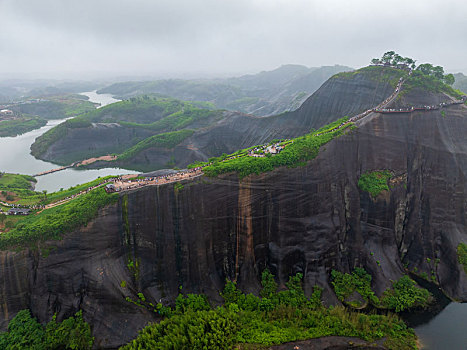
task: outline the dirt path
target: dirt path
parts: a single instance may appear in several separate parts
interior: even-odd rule
[[[79,166],[91,164],[98,161],[113,161],[117,159],[117,156],[113,155],[105,155],[107,156],[103,156],[92,158],[90,158],[74,164],[73,166]]]

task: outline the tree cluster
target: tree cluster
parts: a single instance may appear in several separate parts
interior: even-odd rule
[[[4,333],[0,333],[0,349],[7,350],[27,349],[34,350],[62,350],[66,349],[81,350],[91,349],[94,341],[91,332],[90,326],[83,319],[81,310],[72,317],[66,319],[61,322],[56,321],[55,315],[50,322],[43,326],[34,318],[31,316],[30,311],[26,309],[19,312],[10,322],[8,326],[8,331]]]
[[[416,65],[415,66],[416,61],[411,58],[407,57],[403,57],[393,51],[389,51],[385,53],[384,53],[382,57],[380,58],[375,58],[371,60],[371,63],[376,65],[381,64],[396,66],[400,64],[402,64],[412,68],[413,69],[415,69]]]
[[[416,61],[411,58],[407,57],[403,57],[398,54],[394,51],[388,51],[380,58],[375,58],[371,60],[371,64],[379,65],[383,64],[384,65],[397,66],[401,65],[409,67],[413,70],[417,70],[425,75],[433,77],[441,81],[446,84],[450,85],[454,84],[455,80],[454,76],[450,74],[445,75],[443,67],[439,66],[433,66],[432,64],[428,63],[421,64],[417,66]]]
[[[321,298],[322,289],[316,286],[310,298],[305,295],[302,285],[303,274],[299,273],[290,277],[284,288],[279,288],[274,276],[266,269],[262,274],[260,297],[252,294],[246,294],[237,288],[236,283],[228,280],[222,293],[224,304],[216,308],[211,307],[205,296],[189,294],[185,296],[180,294],[176,301],[176,308],[167,313],[167,318],[156,324],[151,324],[142,330],[136,339],[119,350],[129,350],[152,349],[158,350],[173,349],[250,349],[265,348],[274,344],[333,335],[340,336],[354,336],[370,341],[381,340],[388,349],[409,350],[416,349],[414,332],[394,315],[368,315],[347,310],[340,306],[327,308],[322,305]]]
[[[439,66],[433,66],[432,64],[426,63],[425,64],[421,64],[417,67],[417,71],[419,71],[425,75],[434,77],[435,78],[449,85],[453,85],[455,81],[453,74],[449,74],[445,75],[443,67]]]

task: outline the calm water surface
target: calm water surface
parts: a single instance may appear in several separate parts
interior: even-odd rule
[[[430,319],[427,318],[426,323],[418,325],[414,329],[421,342],[421,350],[467,350],[467,303],[456,303],[452,302],[445,307],[441,312],[434,317]]]
[[[5,172],[32,175],[59,167],[55,164],[36,159],[30,153],[30,147],[36,138],[55,126],[67,120],[65,119],[49,121],[46,126],[19,136],[0,138],[0,171]],[[36,190],[40,191],[45,190],[49,192],[53,192],[62,188],[66,189],[77,184],[88,182],[100,176],[134,173],[138,173],[134,171],[117,168],[105,168],[103,169],[83,170],[69,169],[43,176],[37,178]],[[98,94],[94,91],[81,93],[89,97],[90,102],[101,103],[100,107],[120,101],[107,94]]]

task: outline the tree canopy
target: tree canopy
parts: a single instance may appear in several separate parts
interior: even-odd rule
[[[439,80],[448,85],[453,85],[455,81],[453,74],[445,74],[443,66],[435,66],[429,63],[424,63],[417,66],[416,64],[416,60],[408,57],[403,57],[398,54],[394,51],[389,51],[384,53],[381,58],[373,58],[371,61],[372,64],[377,65],[385,65],[396,66],[403,65],[409,67],[413,70],[417,70],[425,75],[433,77]]]

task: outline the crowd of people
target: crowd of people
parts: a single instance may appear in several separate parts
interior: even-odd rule
[[[285,140],[280,142],[258,146],[248,151],[248,156],[255,157],[264,157],[268,154],[277,154],[281,152],[288,144],[294,142],[290,140]]]
[[[438,110],[445,107],[452,105],[465,103],[467,96],[461,96],[463,97],[459,100],[452,100],[447,102],[443,102],[437,105],[429,105],[413,106],[405,108],[394,109],[394,108],[390,109],[382,108],[379,109],[375,108],[374,112],[383,113],[410,113],[417,110],[424,110],[428,111],[433,110]]]
[[[202,166],[194,168],[185,170],[171,174],[153,177],[146,177],[142,178],[138,177],[128,178],[125,179],[121,177],[113,179],[111,186],[107,186],[106,189],[109,192],[118,192],[126,190],[134,189],[150,185],[159,185],[176,182],[193,178],[199,176],[203,174]]]
[[[42,209],[46,206],[37,204],[33,205],[29,205],[13,204],[1,201],[0,200],[0,205],[11,208],[17,208],[26,209],[37,210]]]
[[[37,210],[41,210],[51,208],[65,203],[81,195],[88,193],[93,190],[105,184],[113,181],[112,177],[111,179],[107,179],[102,181],[97,184],[70,196],[64,198],[52,203],[44,205],[43,204],[25,205],[20,204],[8,203],[1,201],[0,200],[0,204],[6,207],[13,208],[24,209]]]
[[[95,189],[103,185],[115,181],[113,180],[115,179],[111,178],[100,182],[97,184],[93,186],[87,188],[70,196],[68,196],[58,201],[43,206],[43,209],[46,209],[54,207],[65,203],[71,200],[84,194],[86,194]]]
[[[369,109],[362,113],[350,118],[348,122],[355,122],[362,119],[368,115],[369,114],[381,109],[395,98],[401,90],[404,80],[403,78],[400,78],[398,83],[395,89],[392,94],[377,106],[373,108]],[[413,72],[411,71],[410,70],[409,75]]]
[[[36,210],[45,209],[60,205],[89,192],[107,183],[105,188],[107,192],[118,192],[142,187],[152,185],[160,185],[169,183],[173,183],[203,175],[203,168],[213,163],[206,163],[205,165],[175,173],[158,176],[140,178],[136,175],[127,175],[105,180],[96,185],[91,187],[53,203],[45,205],[34,205],[30,206],[24,205],[16,205],[5,203],[0,201],[0,204],[9,207],[26,208]],[[404,82],[404,78],[401,78],[392,94],[377,106],[352,117],[331,130],[316,134],[314,136],[319,136],[325,133],[337,130],[349,124],[360,120],[373,112],[382,113],[406,113],[418,110],[433,110],[442,108],[450,105],[466,103],[467,96],[463,96],[460,100],[455,100],[448,102],[444,102],[437,105],[414,106],[404,109],[395,109],[383,108],[389,103],[393,101],[400,91]],[[282,141],[276,143],[258,146],[249,150],[247,154],[243,153],[234,155],[224,159],[224,161],[246,156],[257,157],[264,157],[268,154],[279,154],[285,147],[289,143]],[[411,68],[408,75],[412,74]],[[284,140],[291,143],[291,140]]]

